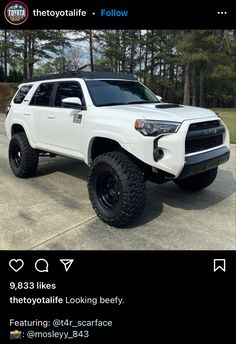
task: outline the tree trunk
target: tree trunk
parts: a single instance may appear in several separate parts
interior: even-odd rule
[[[29,54],[28,61],[28,74],[30,79],[34,78],[33,77],[34,58],[35,52],[35,39],[34,32],[32,32],[29,37],[28,56]]]
[[[118,54],[119,56],[120,42],[120,30],[116,30],[115,40],[114,43],[116,48],[115,48],[117,53],[115,55],[115,72],[118,73],[120,68],[120,60]]]
[[[4,69],[4,58],[3,53],[1,53],[0,58],[0,60],[1,68]]]
[[[126,30],[123,30],[122,35],[122,54],[121,69],[124,74],[126,71],[126,45],[127,47],[126,40]]]
[[[6,83],[7,79],[8,70],[7,66],[8,68],[7,63],[7,42],[8,44],[7,39],[7,30],[4,30],[4,80]]]
[[[29,78],[31,78],[30,74],[30,70],[31,56],[31,37],[32,33],[30,32],[28,35],[28,58],[27,63],[28,61],[27,66],[27,74]]]
[[[144,82],[146,85],[147,81],[147,75],[148,77],[147,73],[148,59],[148,30],[146,30],[146,35],[145,46],[146,44],[145,49],[145,53],[144,68]]]
[[[173,87],[170,88],[169,93],[168,101],[171,102],[175,101],[174,100],[174,76],[175,74],[174,69],[175,67],[173,63],[172,62],[169,66],[169,79],[171,82],[173,86]]]
[[[236,81],[234,81],[234,85],[233,88],[234,92],[233,99],[233,107],[236,108]]]
[[[140,30],[139,35],[139,39],[140,43],[139,44],[139,71],[141,74],[142,68],[142,30]]]
[[[150,79],[151,85],[153,85],[154,75],[154,30],[152,30],[151,33],[151,58],[150,65],[151,63],[150,70]]]
[[[66,66],[65,51],[65,40],[63,39],[61,43],[61,49],[62,47],[61,52],[60,65],[60,69],[59,73],[64,74],[66,71]]]
[[[204,96],[204,73],[203,69],[201,69],[200,74],[200,82],[199,87],[200,85],[199,94],[199,105],[200,107],[204,107],[205,103]]]
[[[191,82],[192,84],[192,106],[196,106],[197,105],[197,101],[196,86],[196,65],[195,62],[192,66],[192,76],[191,74],[192,78]]]
[[[27,41],[27,32],[24,33],[24,38],[23,55],[23,76],[24,80],[27,80],[28,75],[27,71],[27,67],[28,63],[27,62],[28,58]]]
[[[134,71],[134,66],[135,50],[135,32],[136,31],[132,30],[131,37],[131,48],[130,52],[131,50],[130,57],[130,73],[133,73]]]
[[[186,105],[190,105],[190,63],[186,63],[185,67],[184,84],[184,97],[183,104]]]
[[[216,95],[214,95],[213,100],[213,108],[217,107],[217,99]]]
[[[89,30],[89,45],[90,55],[90,59],[91,71],[94,71],[94,66],[93,51],[93,43],[92,30]]]

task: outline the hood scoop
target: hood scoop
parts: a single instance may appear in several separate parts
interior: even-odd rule
[[[163,109],[172,108],[182,107],[182,105],[171,103],[162,103],[164,104],[159,104],[155,105],[155,108]]]

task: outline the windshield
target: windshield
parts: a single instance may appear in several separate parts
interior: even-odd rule
[[[149,89],[145,87],[140,83],[135,81],[119,80],[85,80],[86,84],[88,88],[90,95],[95,106],[105,106],[120,105],[131,104],[154,103],[159,103],[156,97]]]

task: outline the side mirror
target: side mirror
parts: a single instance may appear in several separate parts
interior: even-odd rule
[[[82,103],[79,97],[70,97],[62,99],[62,107],[76,109],[82,109],[83,107]]]
[[[158,95],[155,95],[157,99],[161,102],[162,101],[162,97]]]

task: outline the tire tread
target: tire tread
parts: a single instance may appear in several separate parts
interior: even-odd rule
[[[106,223],[112,226],[122,228],[126,226],[135,220],[143,211],[145,206],[146,200],[146,193],[144,179],[142,173],[138,167],[126,154],[119,152],[113,151],[115,152],[109,152],[98,156],[92,163],[89,175],[88,182],[88,188],[90,200],[95,211],[99,217]],[[119,215],[113,218],[108,217],[104,216],[101,212],[96,206],[96,202],[92,195],[91,189],[93,186],[92,180],[93,178],[93,173],[97,165],[102,163],[103,164],[108,164],[112,169],[116,171],[122,185],[123,191],[123,201],[122,210]]]
[[[26,178],[30,177],[34,175],[37,169],[38,165],[38,158],[39,160],[38,152],[30,146],[29,142],[25,133],[21,132],[14,135],[13,136],[10,142],[9,151],[9,159],[11,168],[14,175],[20,178]],[[21,148],[22,160],[21,166],[17,167],[14,164],[12,160],[11,151],[14,144],[18,144]]]

